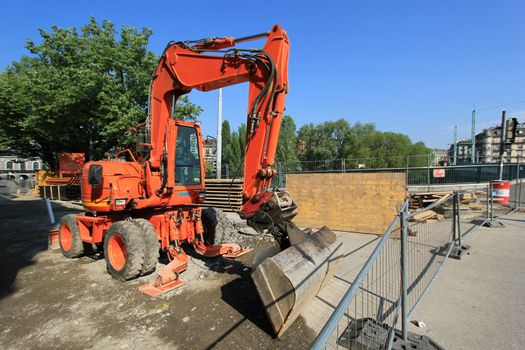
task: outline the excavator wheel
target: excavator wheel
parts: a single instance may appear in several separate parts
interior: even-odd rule
[[[78,258],[84,254],[84,246],[82,241],[80,237],[80,233],[76,219],[76,214],[69,214],[62,217],[60,221],[59,234],[58,232],[60,248],[64,256],[68,258]]]
[[[219,208],[210,207],[202,210],[202,221],[204,232],[204,240],[207,245],[216,245],[224,242],[227,237],[228,231],[231,226],[231,224],[225,213]]]
[[[112,224],[105,235],[104,244],[104,253],[108,272],[116,279],[122,281],[130,280],[139,276],[143,268],[145,251],[145,245],[141,229],[134,223],[130,221],[119,221]]]
[[[156,231],[154,227],[148,220],[141,218],[137,218],[131,220],[134,224],[142,230],[142,234],[145,246],[144,255],[144,261],[142,269],[140,275],[146,275],[152,273],[155,269],[159,259],[160,246]]]

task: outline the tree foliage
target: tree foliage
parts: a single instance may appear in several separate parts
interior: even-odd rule
[[[50,32],[40,29],[40,42],[28,40],[26,46],[30,54],[13,63],[0,73],[0,148],[20,150],[30,155],[41,156],[50,166],[54,168],[57,153],[62,151],[83,152],[91,159],[100,157],[106,152],[125,145],[129,140],[123,133],[146,118],[150,80],[157,61],[155,55],[147,49],[148,40],[152,33],[150,29],[138,30],[134,27],[123,26],[118,33],[111,21],[103,21],[99,24],[93,17],[90,22],[79,29],[52,26]],[[202,110],[190,102],[186,97],[181,97],[175,115],[180,118],[195,119]]]
[[[422,142],[413,143],[407,135],[391,132],[382,132],[376,129],[375,125],[370,123],[357,123],[352,125],[345,119],[324,122],[316,125],[312,124],[305,124],[297,132],[295,122],[291,116],[284,115],[276,155],[276,163],[282,163],[286,171],[322,169],[328,170],[337,168],[341,166],[341,160],[345,159],[346,168],[358,168],[360,164],[364,164],[367,168],[382,168],[405,167],[407,163],[407,155],[410,166],[426,166],[432,151]],[[246,127],[243,123],[238,130],[232,130],[228,121],[224,121],[222,127],[222,158],[223,164],[228,164],[230,174],[236,173],[240,167],[244,154]],[[313,161],[313,164],[300,162],[308,162]]]
[[[242,167],[244,158],[246,141],[246,126],[243,122],[239,127],[237,131],[232,131],[229,123],[226,119],[222,125],[222,162],[224,165],[228,165],[229,173],[237,176],[241,175],[243,169]]]
[[[290,115],[284,115],[282,119],[280,133],[277,148],[276,157],[276,161],[279,162],[293,163],[298,161],[297,142],[297,134],[296,125],[293,119]]]
[[[229,123],[226,119],[222,125],[222,164],[228,164],[230,174],[236,174],[243,171],[241,166],[244,160],[246,141],[246,126],[243,122],[237,130],[232,131]],[[280,135],[276,152],[276,162],[295,162],[298,160],[297,153],[297,139],[295,122],[291,116],[285,115],[282,120]]]
[[[368,167],[380,168],[385,167],[405,167],[409,155],[410,166],[421,166],[427,164],[428,156],[433,152],[422,142],[413,143],[408,136],[400,133],[386,132],[380,132],[372,123],[357,123],[352,126],[344,119],[329,121],[316,125],[308,123],[300,128],[298,134],[298,143],[299,159],[306,161],[318,161],[336,159],[345,159],[347,168],[357,168],[361,163]]]
[[[336,121],[329,121],[316,125],[311,123],[304,125],[299,129],[298,136],[299,154],[301,160],[330,160],[342,157],[346,139],[351,128],[345,119],[340,119]]]

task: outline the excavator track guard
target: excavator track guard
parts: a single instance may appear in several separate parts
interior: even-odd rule
[[[343,245],[340,239],[331,231],[326,226],[316,232],[308,235],[301,242],[296,243],[272,257],[268,257],[257,266],[252,274],[252,277],[267,314],[278,337],[282,335],[323,287],[330,281],[343,257]]]

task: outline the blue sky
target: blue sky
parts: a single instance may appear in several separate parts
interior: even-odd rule
[[[433,147],[445,147],[453,141],[453,125],[458,124],[460,138],[469,136],[471,111],[474,104],[478,109],[478,131],[499,122],[501,108],[490,107],[513,103],[505,107],[509,114],[525,121],[525,1],[338,1],[250,1],[64,1],[4,1],[0,8],[0,68],[28,53],[24,48],[26,38],[39,40],[38,28],[48,29],[53,24],[63,27],[79,26],[88,22],[90,16],[111,20],[118,27],[125,24],[151,28],[154,33],[150,41],[150,49],[159,55],[168,41],[213,36],[244,36],[269,30],[273,24],[279,23],[287,30],[291,41],[291,50],[289,71],[290,89],[287,99],[287,113],[292,115],[298,125],[345,118],[350,122],[373,122],[380,130],[407,133],[413,141],[421,140]],[[223,90],[223,115],[234,127],[244,121],[247,108],[247,84]],[[216,91],[207,94],[195,92],[189,96],[206,110],[201,118],[205,134],[215,135],[216,130]],[[263,42],[253,42],[252,47]]]

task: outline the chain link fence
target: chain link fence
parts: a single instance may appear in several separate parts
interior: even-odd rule
[[[477,228],[493,220],[498,216],[522,208],[522,193],[524,189],[521,179],[511,189],[511,206],[498,205],[494,201],[494,194],[490,186],[483,190],[468,192],[454,192],[443,197],[427,207],[411,211],[409,200],[405,201],[400,210],[334,311],[314,343],[311,349],[401,349],[418,348],[424,342],[438,346],[432,339],[408,332],[408,324],[410,317],[424,299],[427,292],[444,266],[447,259],[451,257],[461,259],[468,248],[462,241]]]

